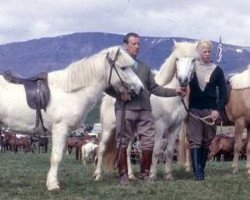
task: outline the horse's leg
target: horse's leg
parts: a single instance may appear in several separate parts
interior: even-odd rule
[[[168,136],[167,134],[167,138],[168,144],[167,142],[167,147],[164,153],[165,153],[166,158],[165,167],[165,171],[164,176],[165,180],[171,180],[173,179],[172,172],[172,165],[174,150],[175,146],[175,142],[176,140],[181,127],[179,126],[175,128],[174,131],[169,131]]]
[[[157,171],[157,167],[158,161],[162,151],[161,148],[161,142],[163,137],[164,129],[164,122],[160,122],[158,120],[155,124],[156,130],[155,137],[155,141],[153,153],[152,158],[152,162],[150,170],[150,179],[156,179]]]
[[[186,159],[185,166],[185,170],[186,172],[190,172],[191,170],[191,165],[190,162],[191,164],[190,159],[190,149],[189,144],[187,140],[187,138],[185,144]]]
[[[97,164],[96,169],[94,173],[94,176],[96,181],[100,180],[102,175],[101,176],[102,171],[103,157],[107,147],[108,142],[112,134],[112,131],[110,130],[103,130],[100,143],[99,146],[97,156]]]
[[[246,148],[247,162],[246,164],[247,174],[250,175],[250,125],[248,125],[247,128],[247,146]]]
[[[186,172],[190,172],[191,167],[190,166],[190,151],[188,142],[186,136],[186,122],[185,119],[182,123],[181,128],[179,134],[179,156],[178,154],[179,160],[178,160],[180,164],[180,165],[184,167]]]
[[[63,155],[63,151],[65,144],[66,139],[67,129],[64,125],[60,124],[57,124],[53,126],[52,131],[52,151],[50,161],[51,165],[49,171],[47,175],[47,181],[46,185],[48,190],[51,190],[60,189],[59,184],[58,178],[57,177],[58,171],[58,167]]]
[[[86,156],[87,158],[86,153],[83,147],[80,149],[82,149],[81,153],[81,157],[83,158],[80,159],[83,165],[86,165]]]
[[[132,168],[131,159],[131,154],[132,144],[134,140],[134,138],[133,136],[129,143],[127,150],[127,159],[128,171],[128,175],[130,180],[136,180],[136,176],[135,178]]]
[[[237,119],[235,122],[235,136],[234,151],[234,155],[232,167],[233,169],[233,173],[237,173],[238,171],[239,165],[238,167],[238,162],[241,149],[242,145],[242,134],[244,130],[245,126],[244,120],[240,119]]]

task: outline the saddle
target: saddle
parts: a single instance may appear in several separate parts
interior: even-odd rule
[[[15,72],[9,71],[5,71],[3,75],[4,78],[9,82],[15,84],[20,84],[24,85],[25,90],[26,94],[26,99],[28,104],[30,108],[34,109],[37,111],[36,122],[36,128],[38,127],[39,123],[39,119],[41,120],[42,126],[45,131],[46,129],[43,124],[43,121],[41,113],[41,109],[46,110],[48,104],[50,99],[50,91],[48,85],[47,77],[47,73],[41,73],[35,76],[29,77],[25,77]]]

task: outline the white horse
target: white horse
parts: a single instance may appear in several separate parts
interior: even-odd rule
[[[154,147],[152,163],[150,173],[150,178],[155,179],[157,170],[156,168],[159,157],[162,151],[161,148],[161,141],[165,130],[168,130],[169,134],[167,136],[167,147],[165,151],[166,158],[165,173],[165,179],[172,179],[171,167],[175,141],[179,132],[181,125],[187,114],[183,105],[182,104],[180,97],[175,97],[167,98],[151,95],[152,113],[155,119],[156,130],[155,141],[155,147]],[[181,86],[179,85],[186,87],[190,81],[193,74],[195,61],[198,56],[197,49],[197,42],[193,43],[189,42],[182,42],[178,43],[174,43],[175,48],[168,59],[164,63],[161,67],[159,72],[156,74],[155,79],[158,84],[166,87],[175,88]],[[103,156],[105,152],[109,155],[112,155],[111,151],[115,151],[115,147],[112,147],[111,144],[115,145],[115,124],[114,101],[111,97],[105,96],[102,101],[101,108],[101,121],[103,130],[99,146],[97,167],[94,173],[95,180],[101,179],[101,168],[103,160]],[[131,168],[130,155],[130,148],[128,151],[128,173],[130,180],[135,178]],[[112,159],[112,156],[108,157]],[[110,161],[109,164],[113,164]]]
[[[46,111],[42,111],[42,115],[45,127],[52,133],[52,152],[50,161],[51,163],[50,169],[47,175],[47,181],[46,185],[48,190],[60,189],[57,175],[59,164],[62,158],[66,135],[70,131],[78,126],[85,118],[87,114],[101,97],[105,89],[111,85],[117,90],[123,84],[125,84],[138,93],[143,86],[139,78],[134,73],[130,66],[134,64],[134,60],[120,47],[112,47],[102,51],[99,53],[90,57],[71,64],[65,69],[48,73],[48,83],[51,93],[51,97]],[[36,111],[30,108],[26,101],[25,91],[23,86],[9,83],[0,75],[0,121],[13,130],[28,132],[33,132],[36,122]]]
[[[99,145],[94,143],[94,142],[91,141],[89,142],[86,144],[85,144],[81,147],[82,157],[82,163],[83,165],[87,165],[87,160],[90,159],[91,154],[94,154],[92,159],[91,160],[91,164],[95,164],[96,160],[97,160],[96,153]]]

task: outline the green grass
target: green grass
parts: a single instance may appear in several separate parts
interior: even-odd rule
[[[49,160],[50,154],[25,154],[20,152],[16,154],[9,152],[0,154],[0,200],[52,200],[79,200],[83,199],[90,200],[123,200],[127,199],[132,200],[154,200],[158,199],[175,200],[183,199],[188,200],[234,200],[250,199],[250,191],[249,187],[250,180],[246,175],[244,162],[240,162],[240,172],[236,175],[231,175],[231,162],[226,162],[222,163],[209,161],[206,170],[206,181],[194,181],[191,174],[182,170],[177,164],[174,164],[174,173],[175,180],[170,182],[165,182],[163,178],[163,171],[164,167],[161,163],[158,168],[158,180],[151,184],[146,184],[140,180],[133,181],[130,186],[125,188],[118,186],[117,172],[104,172],[104,179],[97,183],[92,176],[94,170],[93,166],[84,167],[74,158],[74,154],[70,155],[65,155],[59,169],[59,179],[61,187],[61,191],[47,191],[45,184],[47,172],[49,168]],[[138,175],[139,169],[139,165],[134,165],[136,175]]]

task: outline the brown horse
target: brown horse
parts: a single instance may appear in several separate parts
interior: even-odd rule
[[[18,148],[22,149],[25,153],[30,152],[34,152],[32,148],[30,136],[27,135],[17,134],[14,132],[6,131],[5,134],[4,138],[7,146],[9,146],[11,151],[16,152],[14,153],[18,152]]]
[[[233,156],[234,141],[234,137],[229,136],[224,134],[219,134],[215,136],[215,137],[212,141],[209,147],[209,153],[208,158],[209,160],[213,158],[214,157],[215,159],[218,158],[217,161],[222,161],[222,157],[223,157],[223,161],[227,161],[232,160]]]
[[[233,159],[234,147],[234,136],[233,136],[226,134],[219,134],[215,136],[215,137],[212,141],[209,147],[209,151],[210,151],[208,158],[209,159],[211,159],[213,157],[218,158],[218,161],[230,161]],[[240,139],[242,140],[241,152],[240,153],[241,159],[244,159],[246,152],[247,139],[245,138]]]
[[[230,84],[232,88],[232,89],[229,96],[229,100],[226,106],[226,112],[228,119],[234,122],[235,130],[235,134],[234,155],[232,169],[233,167],[233,173],[239,172],[238,171],[238,160],[242,150],[242,138],[243,132],[246,127],[247,131],[247,150],[246,148],[247,156],[247,161],[246,165],[247,173],[250,174],[250,68],[247,69],[249,70],[246,70],[241,73],[234,75],[230,80]]]
[[[66,142],[66,154],[71,154],[73,149],[73,148],[77,148],[77,145],[79,141],[81,141],[82,136],[69,136],[71,137],[67,137]]]

